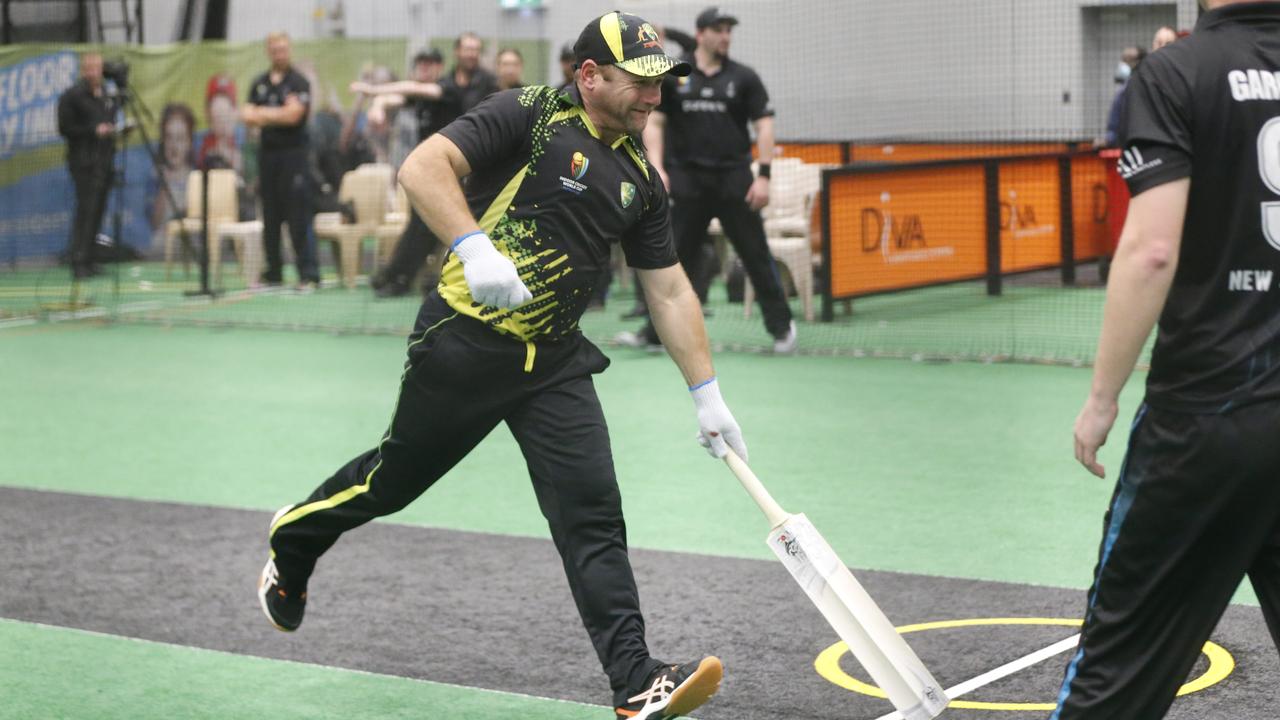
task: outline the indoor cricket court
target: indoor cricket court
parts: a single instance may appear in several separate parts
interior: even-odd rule
[[[472,29],[484,40],[483,67],[505,46],[523,52],[525,83],[558,82],[560,45],[613,5],[692,36],[701,1],[244,0],[0,0],[0,471],[0,720],[428,718],[432,720],[601,720],[612,717],[607,682],[584,630],[516,442],[502,424],[453,471],[405,510],[347,533],[317,565],[301,630],[281,634],[264,619],[256,593],[271,516],[380,440],[392,413],[421,291],[443,259],[434,251],[407,294],[378,298],[372,288],[411,212],[389,179],[416,141],[408,112],[380,136],[349,83],[384,72],[403,78],[419,49],[439,49],[450,67],[455,36]],[[716,223],[705,247],[714,272],[705,317],[720,385],[750,448],[750,466],[784,508],[807,515],[953,699],[943,719],[1042,720],[1052,713],[1086,605],[1106,513],[1150,360],[1150,342],[1121,399],[1120,418],[1100,456],[1109,478],[1093,478],[1072,457],[1072,425],[1090,385],[1110,261],[1129,198],[1104,137],[1123,49],[1149,46],[1157,27],[1192,30],[1199,14],[1195,0],[738,1],[719,4],[738,18],[731,57],[757,69],[778,115],[767,240],[799,331],[795,353],[776,354],[734,248]],[[617,335],[638,329],[636,281],[616,251],[606,301],[584,313],[581,330],[613,363],[594,379],[607,419],[650,650],[671,663],[716,654],[726,666],[721,691],[691,717],[712,720],[893,720],[894,707],[764,543],[770,526],[727,467],[695,444],[697,421],[679,372],[661,349],[626,346]],[[287,239],[283,283],[265,287],[254,138],[217,104],[241,102],[266,63],[261,40],[272,29],[287,30],[316,94],[314,142],[355,132],[371,153],[340,182],[376,166],[386,187],[351,219],[334,210],[314,221],[321,283],[301,287]],[[56,98],[76,79],[77,57],[92,48],[129,66],[129,83],[148,110],[120,110],[147,130],[122,141],[97,248],[101,274],[73,280],[66,251],[75,195],[56,125]],[[1271,720],[1279,715],[1280,662],[1251,586],[1242,584],[1167,715],[1171,720]],[[164,216],[161,184],[181,175],[180,199],[199,197],[198,155],[227,122],[241,156],[208,176],[208,211]],[[154,165],[149,151],[179,141],[159,120],[190,116],[183,149]]]

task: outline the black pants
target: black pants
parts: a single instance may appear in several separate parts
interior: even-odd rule
[[[1155,720],[1164,716],[1242,579],[1247,575],[1254,586],[1274,642],[1280,647],[1280,442],[1280,401],[1248,405],[1223,415],[1184,414],[1145,408],[1138,413],[1112,504],[1104,523],[1104,535],[1080,644],[1067,669],[1054,720]]]
[[[383,278],[388,282],[407,287],[412,283],[433,249],[440,243],[415,211],[411,209],[409,222],[397,243],[387,264],[382,270]]]
[[[793,318],[774,260],[769,250],[761,213],[749,207],[745,197],[753,181],[749,166],[733,170],[712,171],[670,167],[672,225],[680,261],[701,301],[706,304],[711,277],[704,269],[705,257],[703,250],[708,241],[708,226],[713,218],[718,218],[729,241],[742,261],[744,268],[754,287],[767,331],[776,338],[786,335]],[[650,323],[642,331],[651,343],[659,340]]]
[[[271,549],[284,580],[292,584],[309,577],[317,559],[347,530],[404,508],[443,476],[500,423],[505,422],[522,450],[542,513],[546,517],[577,607],[620,706],[659,663],[648,656],[637,591],[629,560],[619,490],[615,479],[607,426],[590,376],[606,369],[609,360],[580,334],[558,342],[537,343],[532,349],[448,308],[433,290],[419,314],[393,419],[379,446],[354,458],[281,519],[272,530]]]
[[[311,183],[308,168],[308,154],[305,148],[262,150],[259,161],[259,174],[264,226],[263,239],[266,267],[262,278],[265,282],[278,283],[282,281],[281,224],[287,221],[300,282],[318,282],[319,277],[310,225],[313,216]]]
[[[93,263],[94,242],[101,226],[106,207],[112,172],[110,164],[97,166],[76,166],[70,168],[76,195],[76,206],[70,235],[68,255],[74,277],[85,277],[89,272]]]

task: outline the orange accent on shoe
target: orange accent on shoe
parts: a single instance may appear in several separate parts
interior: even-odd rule
[[[621,708],[615,708],[616,713],[621,716],[630,718],[638,715],[638,711],[634,711]]]

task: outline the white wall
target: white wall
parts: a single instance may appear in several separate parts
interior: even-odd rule
[[[1093,136],[1104,121],[1089,93],[1097,94],[1096,78],[1086,78],[1086,48],[1099,46],[1085,37],[1082,7],[1160,5],[1175,7],[1179,27],[1192,28],[1197,17],[1196,0],[841,0],[730,0],[719,5],[742,19],[734,34],[732,56],[758,69],[776,103],[779,135],[783,139],[921,138],[944,139],[1075,139]],[[587,20],[614,8],[626,9],[658,24],[668,24],[692,32],[696,14],[712,0],[547,0],[545,10],[529,13],[502,11],[496,0],[231,0],[229,40],[256,40],[272,29],[283,29],[300,38],[333,32],[334,23],[322,17],[340,2],[345,13],[344,32],[349,37],[409,36],[411,48],[423,45],[432,37],[450,37],[465,29],[498,38],[544,38],[549,41],[553,69],[559,45],[576,37]],[[1149,43],[1151,28],[1131,40],[1135,44]]]

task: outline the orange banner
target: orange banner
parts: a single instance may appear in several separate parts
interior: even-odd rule
[[[984,187],[984,169],[977,164],[953,167],[913,169],[835,176],[830,182],[832,296],[842,297],[984,276],[986,265]]]
[[[899,163],[1009,156],[1061,153],[1069,149],[1066,143],[957,143],[953,144],[939,143],[904,143],[890,144],[873,143],[851,145],[850,162],[888,162]]]
[[[775,146],[775,153],[777,157],[797,158],[806,163],[839,165],[843,163],[842,145],[838,143],[812,144],[780,143]]]
[[[1081,155],[1071,159],[1074,239],[1074,257],[1078,260],[1093,259],[1110,254],[1110,239],[1108,225],[1109,199],[1106,173],[1108,163],[1096,155]]]
[[[1001,271],[1008,273],[1060,264],[1062,232],[1060,220],[1061,213],[1059,191],[1059,161],[1055,158],[1029,161],[1007,161],[999,163],[999,187],[1001,259]]]

